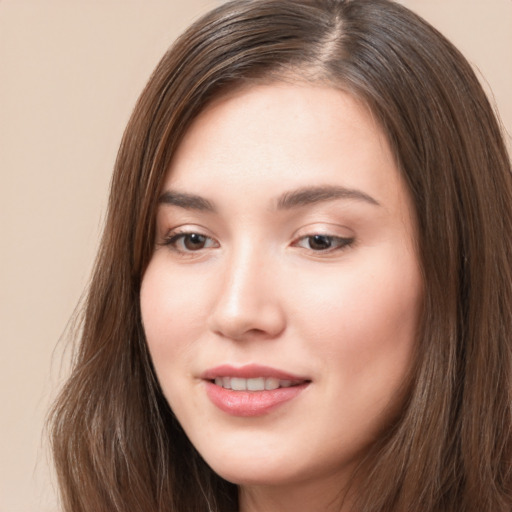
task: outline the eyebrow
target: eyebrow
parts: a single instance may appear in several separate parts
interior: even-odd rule
[[[309,187],[301,188],[297,190],[285,193],[278,198],[277,205],[278,210],[298,208],[312,204],[340,199],[352,199],[365,202],[375,206],[380,206],[379,202],[369,195],[357,189],[350,189],[338,186],[318,186],[314,187]]]
[[[181,192],[171,191],[165,191],[159,198],[158,203],[161,204],[171,205],[186,209],[213,212],[216,210],[212,202],[200,196]]]
[[[357,189],[350,189],[338,186],[316,186],[314,187],[306,187],[284,193],[277,199],[276,206],[277,210],[285,210],[303,207],[308,205],[340,199],[353,199],[365,202],[375,206],[380,206],[379,202],[369,195]],[[158,203],[162,204],[175,206],[186,209],[210,212],[216,212],[215,205],[207,199],[198,195],[168,190],[159,197]]]

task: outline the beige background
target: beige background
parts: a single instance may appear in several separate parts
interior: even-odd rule
[[[0,0],[0,217],[1,221],[0,308],[0,512],[43,512],[57,510],[42,428],[48,404],[66,373],[65,341],[57,343],[88,279],[105,210],[107,187],[121,134],[136,98],[150,73],[173,38],[200,13],[220,2],[214,0],[158,1]],[[487,90],[492,90],[508,133],[508,144],[512,144],[512,0],[403,0],[404,4],[419,12],[453,40],[485,77]]]

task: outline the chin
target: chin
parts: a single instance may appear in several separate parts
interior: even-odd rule
[[[302,480],[306,477],[296,470],[291,471],[287,468],[286,464],[281,462],[277,464],[275,462],[267,460],[268,461],[258,461],[258,463],[247,463],[241,464],[237,462],[232,464],[227,461],[217,465],[210,466],[212,470],[224,479],[239,486],[270,486],[275,485],[279,486],[292,484]]]
[[[260,443],[256,443],[251,446],[247,443],[228,447],[217,444],[214,451],[211,446],[201,452],[204,459],[214,472],[229,482],[241,486],[291,486],[299,484],[305,484],[314,480],[331,477],[344,481],[346,475],[350,474],[358,457],[350,449],[342,457],[333,451],[327,454],[323,450],[312,447],[301,449],[294,447],[286,447],[285,440],[281,439],[279,443],[266,443],[263,438]],[[244,449],[239,448],[244,445]]]

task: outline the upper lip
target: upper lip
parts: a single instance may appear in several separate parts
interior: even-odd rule
[[[306,377],[294,374],[278,369],[267,366],[255,364],[249,364],[241,366],[234,366],[227,364],[223,364],[207,370],[201,376],[202,379],[207,380],[213,380],[218,377],[230,377],[247,378],[245,379],[262,377],[267,378],[275,378],[280,380],[303,381],[311,380]]]

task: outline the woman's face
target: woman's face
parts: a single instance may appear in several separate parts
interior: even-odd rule
[[[366,109],[346,94],[329,87],[299,84],[270,84],[241,89],[217,100],[195,120],[177,151],[164,183],[157,216],[157,238],[154,253],[144,276],[141,293],[142,316],[149,349],[164,395],[194,446],[214,470],[229,481],[246,485],[275,485],[344,479],[362,452],[397,411],[413,358],[422,298],[422,285],[415,246],[415,225],[408,195],[384,136]]]

